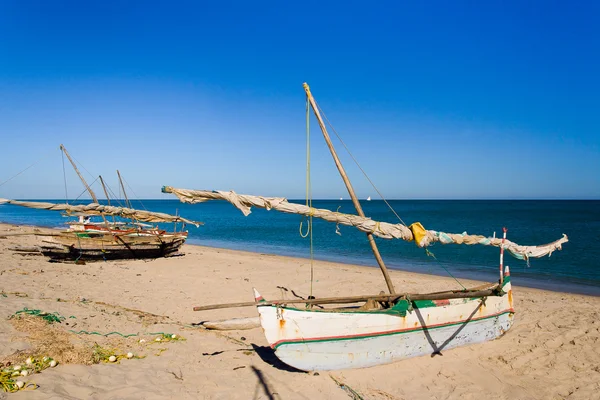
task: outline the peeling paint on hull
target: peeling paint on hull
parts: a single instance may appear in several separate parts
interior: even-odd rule
[[[430,331],[427,335],[423,330],[410,333],[373,337],[362,339],[352,339],[341,341],[303,342],[282,345],[276,348],[275,354],[281,361],[298,369],[307,371],[318,370],[331,370],[367,367],[394,362],[408,358],[441,352],[458,346],[479,343],[497,338],[510,328],[512,324],[512,315],[507,313],[492,320],[485,320],[468,323],[457,336],[452,337],[459,329],[455,326],[446,327]]]
[[[503,288],[507,294],[499,297],[489,297],[485,299],[450,299],[431,307],[417,308],[407,313],[405,317],[384,311],[372,311],[364,312],[352,311],[328,312],[258,305],[261,323],[267,339],[279,359],[290,366],[306,371],[360,368],[389,363],[412,357],[442,352],[455,347],[484,342],[498,338],[511,328],[514,314],[510,281]]]

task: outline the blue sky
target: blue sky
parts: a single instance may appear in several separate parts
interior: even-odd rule
[[[411,2],[212,2],[0,1],[0,184],[36,161],[37,165],[0,187],[0,198],[65,198],[60,143],[81,163],[90,182],[101,173],[115,191],[118,168],[139,198],[162,198],[161,185],[202,189],[234,190],[243,193],[303,198],[305,183],[305,100],[302,83],[308,81],[317,101],[367,173],[386,197],[411,199],[530,198],[600,198],[600,35],[598,2]],[[312,122],[312,149],[313,195],[317,198],[348,197],[313,117]],[[339,145],[338,150],[360,197],[378,196]],[[71,169],[67,168],[68,197],[78,196],[83,189]]]

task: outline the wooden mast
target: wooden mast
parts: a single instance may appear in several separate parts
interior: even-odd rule
[[[116,170],[119,180],[121,188],[122,188],[126,203],[126,204],[128,208],[132,208],[131,203],[128,198],[119,170]],[[139,229],[140,229],[139,225],[138,228]]]
[[[123,191],[124,196],[126,201],[126,204],[128,208],[132,208],[131,205],[131,204],[127,196],[123,182],[120,173],[118,169],[117,172],[120,184]]]
[[[111,205],[110,200],[105,184],[101,175],[99,175],[99,178],[105,194],[107,201],[107,202],[109,206]]]
[[[87,183],[74,162],[65,148],[61,143],[60,148],[64,153],[65,154],[72,165],[75,171],[78,175],[80,179],[83,183],[87,190],[90,194],[92,198],[95,203],[99,203],[97,198],[95,194],[91,188]]]
[[[334,159],[337,168],[347,188],[348,192],[357,211],[358,215],[365,218],[365,215],[355,193],[343,166],[336,153],[315,101],[310,91],[308,84],[304,82],[303,86],[314,113],[317,119],[322,132],[328,147]],[[367,232],[367,236],[370,246],[384,276],[388,289],[391,294],[395,294],[393,284],[383,260],[380,254],[372,234]]]
[[[62,145],[61,143],[60,148],[64,153],[72,165],[75,171],[91,196],[93,201],[98,204],[99,204],[99,202],[95,194],[91,188],[87,183],[82,175],[78,169],[75,163],[70,156],[63,144]],[[107,227],[108,229],[109,225],[108,222],[105,217],[104,214],[101,214],[103,220]]]
[[[111,204],[109,194],[108,194],[106,186],[101,175],[99,175],[99,178],[104,191],[109,207]],[[116,223],[116,220],[114,214],[112,217],[113,223]]]

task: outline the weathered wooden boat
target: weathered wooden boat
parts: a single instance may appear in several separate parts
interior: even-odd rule
[[[381,308],[381,302],[374,301],[360,308],[338,308],[334,310],[304,309],[291,307],[284,304],[264,305],[260,294],[255,291],[258,312],[267,341],[279,359],[289,365],[302,370],[329,370],[366,367],[388,363],[412,357],[436,353],[459,346],[484,342],[502,336],[513,325],[514,311],[508,266],[505,271],[505,278],[501,286],[492,285],[490,296],[432,300],[416,300],[408,296],[393,302],[391,307]]]
[[[331,142],[318,108],[306,84],[307,102],[312,108],[340,173],[359,215],[353,215],[313,208],[309,202],[305,205],[289,203],[286,199],[244,195],[228,192],[192,190],[163,187],[163,192],[175,194],[182,202],[195,203],[210,200],[227,200],[248,216],[251,207],[256,207],[319,218],[338,224],[353,226],[366,233],[389,290],[389,294],[367,295],[329,298],[287,299],[267,301],[255,290],[255,302],[250,302],[193,307],[195,311],[233,307],[256,306],[267,341],[279,359],[297,369],[309,371],[367,367],[427,354],[436,354],[447,349],[496,339],[506,333],[512,326],[515,313],[509,268],[504,266],[504,251],[521,260],[549,255],[569,240],[566,235],[554,242],[539,246],[522,246],[506,239],[506,228],[502,238],[450,233],[427,230],[418,222],[409,226],[375,221],[365,216]],[[426,247],[434,243],[480,245],[500,247],[499,281],[468,289],[429,293],[400,293],[396,291],[372,236],[388,239],[400,239],[414,242],[420,247]],[[313,308],[314,305],[344,305],[333,308]]]
[[[166,236],[158,234],[153,236],[135,233],[129,233],[121,234],[117,232],[96,233],[92,232],[67,232],[54,236],[47,243],[51,244],[41,246],[41,252],[52,259],[99,260],[124,259],[137,259],[167,257],[176,253],[185,242],[187,235],[186,231]]]
[[[172,255],[178,251],[187,238],[188,232],[184,230],[176,232],[168,232],[156,229],[134,230],[126,230],[114,229],[109,225],[99,229],[95,227],[83,230],[67,230],[54,233],[46,233],[34,232],[33,235],[46,237],[39,250],[45,255],[53,259],[93,260],[157,258]],[[59,211],[67,215],[84,213],[90,215],[115,216],[123,218],[135,218],[139,220],[151,222],[167,222],[199,225],[200,223],[177,216],[142,210],[138,210],[121,207],[107,206],[95,203],[84,205],[75,205],[41,202],[0,199],[0,204],[8,204],[30,208]]]
[[[61,260],[82,260],[91,261],[95,260],[156,258],[170,256],[177,252],[187,239],[188,233],[185,229],[187,223],[198,226],[202,224],[175,215],[132,209],[123,186],[127,207],[112,207],[102,177],[100,177],[109,205],[100,205],[94,192],[82,176],[65,148],[61,144],[61,149],[67,157],[92,198],[93,203],[85,205],[76,205],[0,199],[0,204],[9,204],[31,208],[58,211],[62,212],[65,216],[78,216],[80,221],[70,222],[67,230],[55,233],[33,233],[33,234],[47,237],[39,251],[52,259]],[[166,223],[174,223],[175,231],[169,232],[148,223]],[[102,216],[102,222],[92,222],[88,219],[93,216]],[[117,217],[123,220],[107,220],[107,216]],[[181,223],[181,231],[176,231],[177,223]],[[117,171],[122,186],[121,174]]]

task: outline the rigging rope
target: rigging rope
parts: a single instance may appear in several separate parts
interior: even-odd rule
[[[89,191],[87,189],[86,187],[73,201],[73,202],[77,202],[81,196],[82,196]],[[89,186],[91,187],[99,178],[96,178]]]
[[[396,212],[366,173],[360,165],[347,146],[328,119],[326,115],[317,103],[318,109],[323,116],[325,120],[350,156],[354,162],[381,198],[392,212],[398,219],[403,225],[408,226],[407,225]]]
[[[134,191],[129,184],[126,179],[122,178],[122,175],[121,178],[125,183],[127,186],[131,191],[135,197],[146,211],[148,211],[147,209],[141,200]],[[132,208],[131,201],[129,201],[129,208]],[[134,219],[135,222],[140,222],[136,219]]]
[[[445,270],[464,290],[468,290],[467,289],[451,272],[437,259],[435,255],[426,248],[425,249],[425,253],[426,255],[431,257],[437,262],[439,266]]]
[[[77,164],[87,172],[90,177],[90,178],[94,178],[94,175],[93,175],[86,169],[84,165],[77,160],[74,156],[71,156]],[[98,179],[97,177],[96,180]],[[90,186],[91,188],[91,185]]]
[[[307,96],[306,105],[306,135],[307,139],[306,144],[306,201],[306,206],[312,208],[312,190],[311,185],[310,162],[310,104]],[[300,223],[300,236],[303,238],[309,237],[310,245],[310,263],[311,267],[310,278],[310,294],[309,298],[313,298],[314,268],[314,258],[313,235],[313,216],[309,214],[306,233],[302,233],[302,228],[303,222],[306,217],[303,217]]]
[[[354,162],[381,198],[392,212],[398,219],[403,225],[408,226],[396,212],[366,173],[363,169],[333,126],[321,108],[317,105],[318,109],[323,116],[325,120]],[[465,286],[436,258],[434,254],[427,249],[425,250],[426,255],[431,256],[438,264],[441,267],[464,289],[466,290]]]
[[[64,185],[65,193],[65,203],[68,204],[68,198],[67,183],[65,166],[64,157],[64,152],[61,151],[62,164],[63,174]]]
[[[47,158],[51,153],[47,153],[39,159],[32,164],[27,167],[15,175],[4,181],[0,183],[0,186],[2,186],[10,181],[23,173],[37,164],[41,161]]]
[[[107,189],[112,197],[113,201],[114,201],[121,207],[126,207],[121,203],[120,199],[114,192],[109,185],[106,184]],[[119,192],[120,194],[120,191]]]
[[[144,209],[144,210],[148,211],[147,209],[140,198],[137,195],[129,184],[125,178],[122,178],[125,183],[127,186],[131,191],[136,198],[140,203]]]

